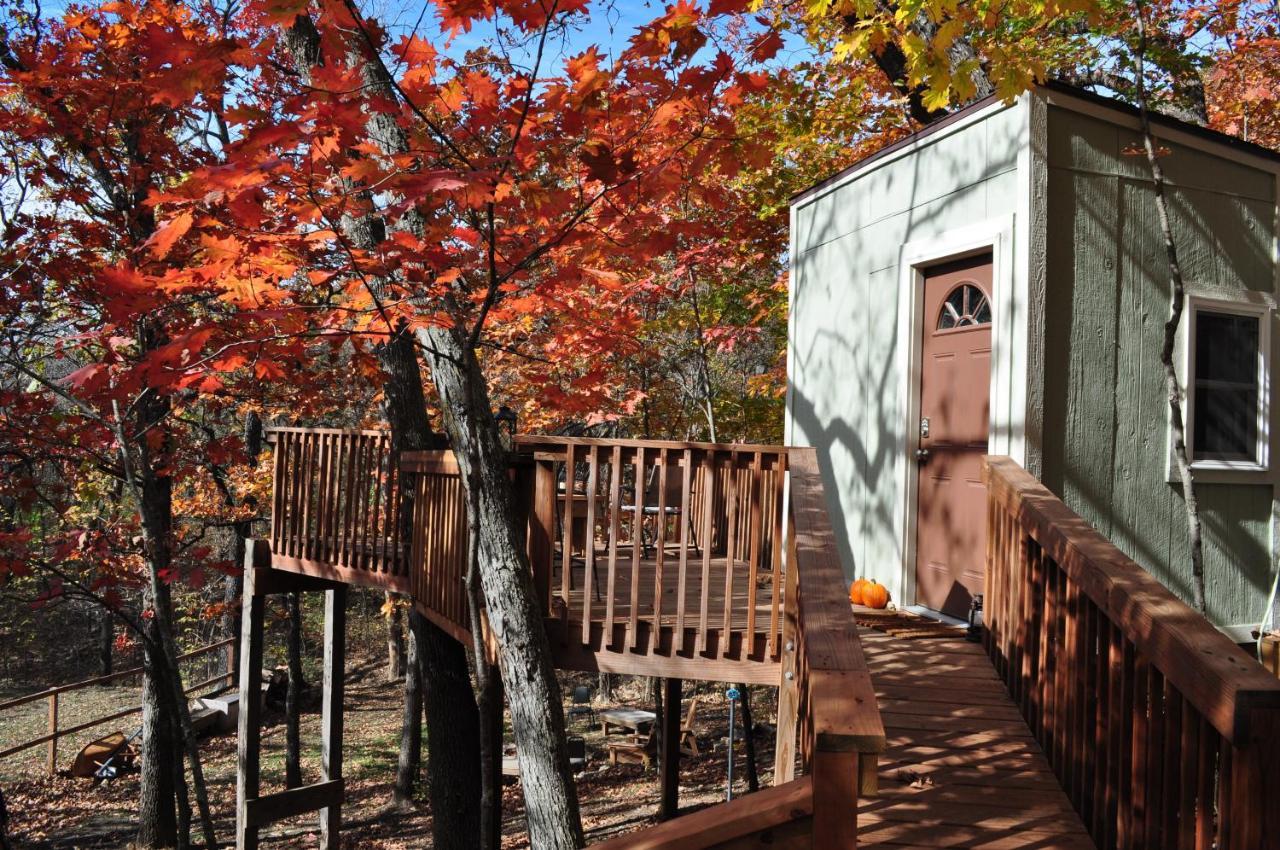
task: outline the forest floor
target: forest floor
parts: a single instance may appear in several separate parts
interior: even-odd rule
[[[398,812],[390,804],[399,741],[402,703],[401,684],[384,681],[384,659],[361,659],[351,663],[347,679],[344,754],[347,801],[344,811],[344,837],[348,846],[381,850],[430,846],[431,812],[423,791],[412,810]],[[90,780],[42,776],[43,747],[24,762],[0,761],[0,782],[10,809],[9,837],[17,848],[126,848],[136,828],[138,781],[136,773],[95,787]],[[658,771],[634,765],[608,766],[606,740],[584,717],[574,719],[569,733],[585,738],[590,764],[577,780],[584,826],[591,842],[653,823],[659,796]],[[727,704],[723,685],[698,683],[697,693],[705,694],[695,726],[703,755],[682,758],[680,803],[684,812],[724,800],[726,773]],[[208,737],[202,742],[203,761],[220,840],[226,842],[234,837],[235,735]],[[283,789],[284,727],[282,717],[268,712],[263,734],[262,793]],[[762,786],[772,781],[773,743],[773,689],[755,688],[758,758]],[[317,845],[314,813],[264,828],[263,845],[275,848],[309,848]],[[514,782],[504,789],[504,848],[527,848],[520,785]],[[652,709],[648,679],[617,677],[612,700],[596,699],[596,709],[617,705]],[[319,714],[310,713],[303,716],[303,770],[305,783],[319,779]],[[741,740],[736,747],[735,794],[746,793]],[[60,762],[69,764],[79,746],[102,731],[63,743]],[[575,684],[596,685],[596,677],[565,675],[562,681],[567,694]],[[693,682],[685,682],[685,709],[695,691]],[[4,729],[3,737],[18,737],[30,730]],[[615,732],[609,740],[624,740]]]

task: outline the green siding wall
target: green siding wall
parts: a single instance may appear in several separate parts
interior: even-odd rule
[[[1190,599],[1190,564],[1181,490],[1168,481],[1168,415],[1158,357],[1169,303],[1167,271],[1153,194],[1144,159],[1122,153],[1138,139],[1127,129],[1064,110],[1049,110],[1044,446],[1044,479],[1047,486],[1183,598]],[[1161,160],[1174,186],[1174,231],[1186,278],[1192,290],[1225,294],[1246,289],[1274,292],[1275,175],[1169,143],[1172,153]],[[1271,583],[1273,488],[1270,483],[1202,484],[1198,486],[1204,523],[1207,591],[1211,618],[1222,625],[1256,623],[1263,615]]]

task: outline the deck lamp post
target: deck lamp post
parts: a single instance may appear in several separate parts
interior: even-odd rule
[[[514,450],[517,421],[517,414],[513,409],[503,404],[493,416],[508,451]]]

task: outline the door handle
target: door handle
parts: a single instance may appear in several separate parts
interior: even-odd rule
[[[930,453],[928,449],[916,449],[915,456],[918,462],[922,463],[927,462]]]

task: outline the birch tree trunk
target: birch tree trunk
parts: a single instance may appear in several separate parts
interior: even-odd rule
[[[1171,295],[1170,313],[1165,323],[1160,356],[1172,426],[1173,452],[1183,493],[1188,539],[1191,555],[1193,605],[1202,614],[1207,614],[1204,571],[1202,530],[1195,484],[1188,455],[1182,406],[1182,391],[1174,360],[1177,334],[1181,324],[1185,294],[1185,286],[1173,233],[1166,192],[1166,181],[1151,128],[1145,74],[1147,39],[1145,4],[1139,0],[1135,4],[1138,39],[1136,54],[1136,88],[1144,152],[1151,171],[1155,200],[1169,275]]]

